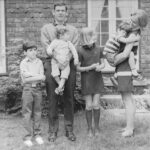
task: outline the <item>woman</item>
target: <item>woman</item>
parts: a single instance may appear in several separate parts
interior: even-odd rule
[[[126,59],[126,60],[116,66],[116,70],[118,83],[118,91],[121,93],[122,99],[125,105],[126,113],[126,126],[122,131],[122,136],[124,137],[128,137],[133,135],[134,129],[134,124],[136,108],[135,101],[132,94],[133,88],[132,75],[130,67],[128,61],[128,59]],[[146,12],[142,10],[138,10],[134,12],[129,19],[129,21],[131,25],[132,31],[139,30],[141,31],[141,28],[147,27],[146,26],[148,22],[148,18]],[[131,51],[133,51],[138,48],[136,47],[138,46],[134,46],[134,41],[133,43],[127,44],[126,45],[122,43],[121,42],[120,51],[123,51],[127,49],[131,49]]]

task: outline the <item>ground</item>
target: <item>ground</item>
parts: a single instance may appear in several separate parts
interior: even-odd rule
[[[40,146],[35,143],[31,150],[150,150],[150,113],[137,113],[135,123],[135,132],[134,136],[129,138],[125,138],[121,137],[121,134],[117,131],[121,128],[125,126],[124,111],[115,111],[109,110],[111,111],[102,110],[101,115],[100,126],[101,132],[99,137],[88,138],[86,134],[87,127],[86,124],[84,112],[80,112],[75,114],[74,128],[74,132],[77,137],[77,142],[72,142],[68,141],[64,135],[63,116],[60,116],[60,127],[58,137],[55,143],[49,143],[47,139],[48,135],[48,122],[46,118],[42,118],[42,130],[45,143],[43,146]],[[26,133],[21,124],[22,122],[22,117],[20,116],[7,115],[0,113],[0,150],[25,150],[30,149],[23,145],[22,137]]]

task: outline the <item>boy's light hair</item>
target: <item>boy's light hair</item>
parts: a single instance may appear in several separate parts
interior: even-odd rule
[[[126,21],[124,21],[120,23],[118,28],[121,30],[126,30],[124,31],[128,32],[132,30],[130,23]]]
[[[59,39],[61,35],[65,35],[63,34],[67,33],[67,30],[65,26],[57,26],[56,29],[56,37]]]

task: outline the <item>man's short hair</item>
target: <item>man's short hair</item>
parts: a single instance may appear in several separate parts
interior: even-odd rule
[[[23,45],[22,46],[23,51],[27,51],[28,49],[35,48],[37,49],[36,43],[33,41],[24,41]]]
[[[67,12],[68,9],[66,4],[64,3],[57,3],[55,4],[54,5],[54,10],[55,10],[57,6],[65,6]]]

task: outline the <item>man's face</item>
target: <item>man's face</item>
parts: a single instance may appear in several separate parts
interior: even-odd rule
[[[53,13],[54,17],[57,22],[62,22],[66,21],[67,13],[66,7],[64,6],[56,6],[54,12]]]
[[[32,60],[36,59],[37,51],[37,49],[35,48],[31,48],[29,49],[25,52],[25,53],[28,58]]]

